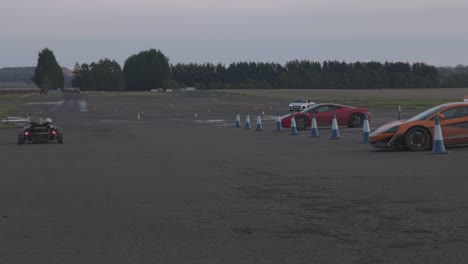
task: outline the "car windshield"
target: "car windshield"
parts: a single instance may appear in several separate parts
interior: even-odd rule
[[[295,100],[294,103],[305,103],[305,100]]]
[[[325,105],[322,104],[319,104],[315,105],[311,107],[305,109],[300,112],[302,113],[310,113],[323,106]]]
[[[436,106],[425,111],[407,120],[410,121],[417,121],[424,120],[431,116],[435,113],[439,111],[445,107],[447,105],[438,105],[440,106]]]

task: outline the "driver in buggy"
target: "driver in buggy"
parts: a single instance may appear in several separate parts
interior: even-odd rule
[[[55,127],[52,123],[52,119],[50,118],[45,118],[39,117],[34,121],[36,122],[31,122],[32,127],[44,127],[44,126],[48,129]]]
[[[52,119],[50,118],[46,118],[45,120],[45,124],[50,128],[53,126],[52,123]]]

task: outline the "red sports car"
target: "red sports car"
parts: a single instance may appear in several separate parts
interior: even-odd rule
[[[364,122],[364,116],[366,112],[370,119],[370,114],[367,108],[357,108],[349,106],[331,103],[320,103],[322,104],[317,104],[300,112],[294,113],[294,117],[296,122],[296,126],[298,130],[302,130],[307,128],[311,126],[312,114],[315,113],[316,121],[318,126],[325,125],[332,125],[333,114],[336,113],[337,122],[339,126],[362,127]],[[282,127],[286,128],[290,128],[291,124],[291,118],[292,114],[288,114],[281,118],[281,123]]]

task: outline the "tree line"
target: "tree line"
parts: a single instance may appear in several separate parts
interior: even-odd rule
[[[106,58],[92,63],[74,64],[72,86],[85,90],[109,91],[114,90],[140,91],[161,88],[195,87],[199,89],[356,89],[413,88],[468,87],[468,66],[444,67],[437,67],[424,63],[392,62],[357,62],[327,61],[321,62],[306,60],[294,60],[282,64],[271,62],[235,62],[228,65],[208,63],[178,63],[173,65],[169,63],[169,59],[160,50],[150,49],[130,56],[125,61],[123,68],[115,61]],[[60,78],[59,67],[54,62],[53,52],[45,48],[39,55],[38,63],[33,80],[40,87],[46,85],[57,87],[63,87],[63,82]],[[58,72],[45,74],[45,69],[52,70]]]
[[[301,61],[295,60],[282,65],[277,63],[265,63],[245,62],[233,63],[226,67],[221,64],[177,64],[172,67],[172,75],[175,80],[184,84],[204,89],[237,88],[264,88],[273,89],[277,88],[290,89],[318,89],[322,88],[333,89],[360,88],[368,89],[391,88],[409,88],[438,87],[441,83],[436,67],[422,63],[411,64],[402,62],[361,62],[349,63],[334,61],[317,62],[305,60]]]

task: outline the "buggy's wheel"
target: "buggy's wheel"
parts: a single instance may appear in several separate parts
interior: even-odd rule
[[[63,134],[57,134],[56,137],[58,143],[61,144],[63,143]]]
[[[20,144],[20,145],[25,143],[25,136],[23,135],[18,135],[18,144]]]

